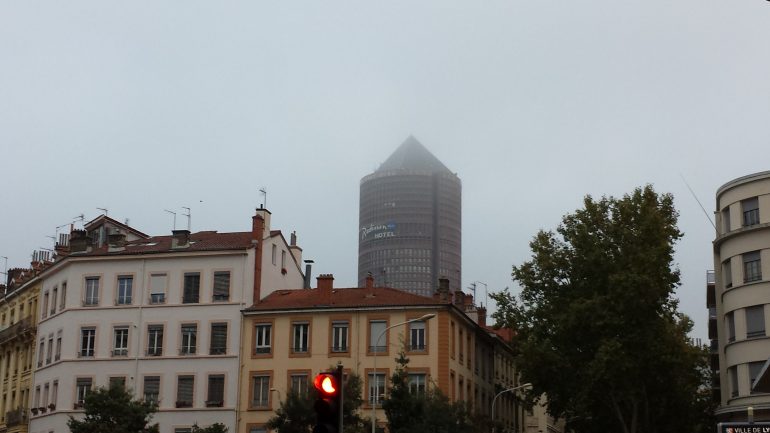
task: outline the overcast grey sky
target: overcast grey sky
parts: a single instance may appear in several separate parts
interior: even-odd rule
[[[265,186],[274,226],[288,232],[296,229],[306,257],[316,260],[315,272],[334,273],[339,286],[354,286],[356,279],[359,179],[376,168],[411,133],[463,180],[463,282],[485,281],[492,292],[511,285],[511,265],[529,258],[528,242],[539,228],[555,228],[563,215],[579,207],[584,195],[620,195],[646,183],[676,196],[684,238],[678,245],[678,262],[682,272],[681,306],[696,322],[696,336],[706,338],[705,271],[712,268],[713,229],[679,176],[684,176],[711,213],[717,187],[735,177],[768,169],[768,140],[770,136],[770,3],[762,0],[528,1],[216,1],[119,2],[101,1],[7,1],[0,3],[0,159],[2,163],[0,255],[9,257],[9,267],[28,265],[31,250],[51,246],[55,228],[83,212],[89,220],[108,207],[109,215],[152,235],[171,233],[171,216],[162,210],[192,207],[192,230],[246,231]]]

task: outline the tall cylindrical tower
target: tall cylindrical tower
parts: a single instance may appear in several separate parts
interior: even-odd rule
[[[371,272],[377,285],[387,286],[430,297],[437,286],[439,277],[449,278],[451,289],[459,289],[461,280],[461,180],[414,138],[410,136],[375,172],[364,177],[360,184],[359,247],[358,278],[360,287],[364,285],[366,276]]]

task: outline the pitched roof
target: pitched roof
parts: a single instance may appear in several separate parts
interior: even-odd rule
[[[107,245],[98,248],[94,248],[88,252],[77,252],[70,255],[75,256],[125,255],[173,252],[184,252],[230,250],[248,249],[253,247],[251,232],[242,232],[220,233],[216,231],[203,231],[190,234],[189,247],[171,248],[173,236],[155,236],[144,239],[126,242],[125,248],[119,251],[110,251]]]
[[[106,222],[110,224],[120,228],[123,230],[130,232],[139,237],[146,238],[150,237],[148,235],[134,228],[115,220],[111,218],[103,214],[84,224],[84,228],[90,231],[93,226],[97,226],[101,224]]]
[[[373,288],[338,288],[332,289],[331,302],[330,304],[323,301],[319,289],[306,289],[280,290],[273,292],[257,304],[252,306],[244,311],[257,311],[295,309],[328,308],[378,307],[397,306],[426,306],[449,305],[448,303],[443,303],[431,298],[420,296],[399,290],[385,287],[377,287]]]
[[[377,171],[402,170],[437,172],[447,172],[451,173],[451,171],[414,137],[410,135],[394,152],[385,162],[381,164]]]

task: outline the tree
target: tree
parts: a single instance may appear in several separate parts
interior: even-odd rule
[[[692,346],[687,337],[692,322],[678,311],[674,291],[679,284],[679,273],[673,263],[674,243],[683,236],[676,226],[678,216],[670,194],[658,195],[650,185],[619,198],[584,199],[584,207],[564,217],[556,232],[540,231],[531,243],[532,259],[513,268],[512,277],[522,288],[518,299],[507,290],[493,296],[499,309],[493,315],[499,325],[516,329],[517,365],[523,381],[534,384],[529,397],[547,393],[549,413],[567,420],[567,428],[576,432],[617,431],[626,433],[647,432],[693,432],[703,419],[702,403],[696,396],[703,385],[706,359],[702,348]]]
[[[307,393],[288,392],[286,399],[281,402],[279,407],[276,411],[276,415],[267,422],[267,427],[280,433],[309,433],[316,421],[313,406],[317,396],[316,390],[311,386]],[[344,433],[366,433],[368,423],[357,413],[363,402],[362,396],[362,379],[356,374],[348,374],[344,384],[343,425]]]
[[[388,428],[391,433],[460,433],[487,432],[489,424],[487,420],[474,416],[464,402],[452,402],[436,387],[426,387],[424,391],[415,391],[410,389],[407,368],[409,361],[402,350],[396,360],[397,366],[390,379],[391,385],[387,399],[382,403],[388,422]]]
[[[191,430],[191,433],[228,433],[228,428],[224,424],[220,423],[215,423],[203,428],[200,427],[196,424],[194,424]]]
[[[133,400],[131,395],[122,385],[116,384],[108,388],[98,388],[86,394],[84,401],[85,417],[81,420],[77,420],[71,416],[67,422],[68,427],[72,433],[159,433],[158,424],[148,425],[152,416],[156,411],[157,407],[154,402]]]

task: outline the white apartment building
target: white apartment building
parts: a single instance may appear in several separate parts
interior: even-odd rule
[[[71,233],[68,250],[61,244],[57,250],[63,255],[43,272],[38,313],[37,356],[30,399],[31,414],[29,431],[33,433],[68,432],[67,417],[82,415],[82,403],[87,390],[119,381],[133,391],[136,397],[158,401],[158,410],[152,421],[159,423],[161,433],[186,433],[195,422],[202,427],[219,421],[235,432],[239,383],[241,311],[276,289],[302,288],[301,249],[286,242],[280,232],[270,230],[270,212],[258,208],[250,232],[221,233],[210,231],[191,233],[186,230],[175,230],[172,236],[148,236],[104,216]]]

